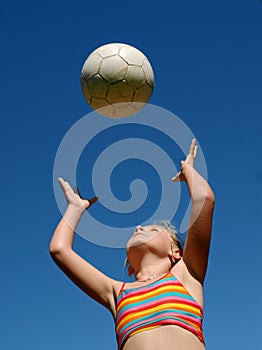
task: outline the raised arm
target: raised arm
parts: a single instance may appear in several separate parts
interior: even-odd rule
[[[59,178],[59,182],[66,197],[68,204],[67,210],[57,227],[50,242],[50,253],[54,261],[65,274],[79,287],[87,294],[114,313],[114,295],[113,288],[115,281],[105,275],[90,264],[76,253],[72,249],[75,231],[78,223],[82,215],[97,199],[96,197],[89,201],[81,198],[76,187],[74,192],[67,181],[66,183],[62,178]]]
[[[191,145],[190,150],[185,160],[181,162],[181,171],[171,180],[176,181],[186,181],[191,199],[192,205],[189,227],[183,253],[183,259],[188,269],[192,276],[202,283],[204,282],[208,262],[212,225],[212,218],[215,199],[212,189],[206,181],[194,168],[194,159],[195,161],[197,151],[196,140],[194,139]]]

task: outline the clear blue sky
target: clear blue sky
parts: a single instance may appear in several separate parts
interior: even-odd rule
[[[82,96],[79,79],[83,62],[93,49],[107,42],[124,42],[140,48],[149,58],[154,68],[156,84],[151,103],[171,111],[184,121],[196,136],[203,150],[208,169],[208,177],[216,195],[213,236],[205,288],[206,299],[204,324],[207,349],[217,350],[226,349],[261,349],[261,244],[261,196],[262,170],[261,166],[262,64],[262,5],[260,0],[204,1],[164,1],[155,3],[151,1],[131,2],[101,0],[97,2],[54,0],[47,2],[5,2],[1,4],[0,18],[1,36],[1,182],[2,189],[1,218],[1,311],[0,322],[1,334],[0,347],[5,350],[116,349],[113,322],[109,313],[87,297],[62,274],[50,259],[48,249],[52,233],[61,216],[53,192],[53,166],[59,143],[72,125],[91,111]],[[91,243],[77,235],[74,249],[108,275],[118,279],[127,279],[121,267],[125,256],[124,249],[105,248]],[[181,158],[175,157],[177,167]]]

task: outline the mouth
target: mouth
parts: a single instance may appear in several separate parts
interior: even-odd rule
[[[133,237],[137,237],[136,236],[144,233],[145,232],[138,230],[140,231],[135,232],[133,235]]]

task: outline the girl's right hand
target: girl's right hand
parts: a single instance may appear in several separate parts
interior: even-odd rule
[[[98,197],[92,197],[94,198],[88,200],[81,197],[77,187],[74,188],[74,191],[71,187],[68,182],[64,181],[61,177],[58,180],[66,198],[69,207],[70,206],[76,208],[83,212],[86,210],[93,204],[98,200]]]
[[[193,139],[191,143],[190,149],[184,161],[181,161],[181,169],[176,176],[172,178],[172,181],[175,182],[179,182],[185,181],[185,171],[186,173],[187,169],[194,168],[194,162],[196,158],[197,152],[196,139]]]

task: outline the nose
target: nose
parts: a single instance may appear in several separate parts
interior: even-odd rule
[[[139,225],[137,226],[136,227],[134,233],[135,231],[135,233],[139,231],[139,230],[143,231],[143,227]]]

